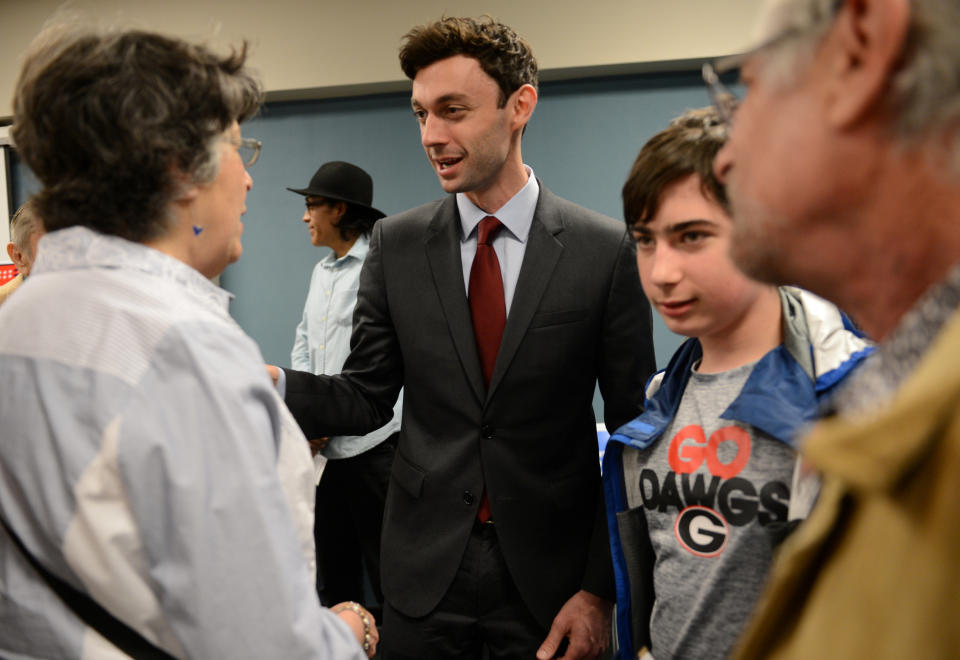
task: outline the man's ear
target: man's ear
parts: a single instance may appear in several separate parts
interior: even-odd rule
[[[522,129],[530,119],[536,106],[538,98],[537,90],[531,84],[525,84],[514,92],[508,102],[513,112],[512,121],[512,130]]]
[[[910,21],[910,0],[846,0],[840,9],[824,46],[828,58],[826,62],[827,90],[827,116],[832,124],[839,127],[849,126],[875,110],[889,87],[903,53]]]
[[[22,252],[12,241],[7,244],[7,252],[11,260],[17,267],[18,271],[22,272],[26,261]]]
[[[335,218],[330,219],[333,226],[339,226],[340,221],[347,212],[348,206],[346,202],[341,201],[337,201],[331,205],[331,208],[335,214]]]

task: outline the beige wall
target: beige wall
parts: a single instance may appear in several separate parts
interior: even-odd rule
[[[405,84],[395,56],[402,35],[410,26],[441,16],[491,14],[510,24],[532,44],[546,79],[608,73],[675,69],[687,62],[738,51],[746,45],[760,0],[485,0],[232,0],[74,0],[68,4],[72,15],[101,24],[142,27],[219,45],[234,44],[244,37],[253,43],[252,65],[259,70],[271,99],[312,98],[404,89]],[[63,2],[51,0],[0,0],[0,118],[10,118],[11,98],[22,53],[34,35],[56,13]]]

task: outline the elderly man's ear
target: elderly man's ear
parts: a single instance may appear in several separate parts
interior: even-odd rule
[[[18,249],[12,241],[7,244],[7,252],[11,260],[17,267],[18,271],[22,272],[30,266],[22,251]]]
[[[848,126],[874,110],[887,89],[905,45],[909,24],[910,0],[848,0],[841,9],[829,39],[831,61],[829,68],[832,94],[830,98],[830,115],[835,125]]]

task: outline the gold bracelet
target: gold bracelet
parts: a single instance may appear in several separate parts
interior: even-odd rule
[[[362,645],[364,652],[369,654],[372,638],[370,634],[370,618],[365,609],[358,603],[352,601],[335,606],[332,611],[337,614],[346,610],[350,610],[359,616],[363,627],[363,640]]]

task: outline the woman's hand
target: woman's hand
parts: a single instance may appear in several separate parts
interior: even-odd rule
[[[374,617],[364,608],[356,602],[349,601],[332,606],[331,611],[336,614],[350,626],[367,656],[369,658],[375,654],[379,636]]]

